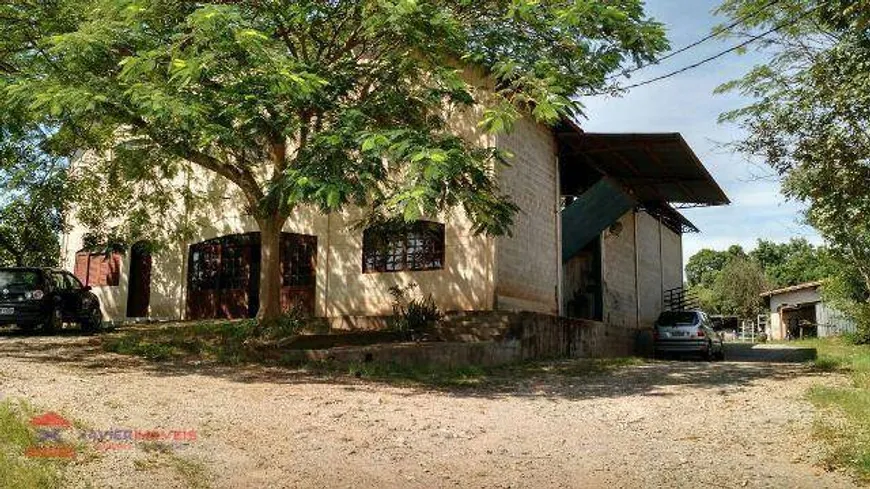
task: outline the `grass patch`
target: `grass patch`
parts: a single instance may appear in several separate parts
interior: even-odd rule
[[[452,368],[445,368],[425,366],[404,366],[395,364],[371,363],[358,363],[348,366],[335,365],[328,363],[314,363],[306,365],[306,369],[314,373],[331,373],[399,385],[451,388],[494,387],[534,378],[547,377],[574,378],[605,373],[618,368],[641,364],[644,360],[637,358],[618,358],[614,359],[578,359],[526,362],[518,364],[494,367],[469,366]]]
[[[823,416],[816,423],[816,435],[831,445],[832,451],[827,463],[833,467],[842,468],[851,468],[861,482],[870,483],[870,345],[855,345],[842,338],[827,338],[796,342],[802,346],[816,347],[819,356],[814,363],[815,368],[822,371],[836,371],[844,373],[850,377],[850,385],[845,387],[818,386],[811,389],[808,394],[809,399],[817,406],[824,410]]]
[[[62,487],[62,479],[58,462],[44,459],[26,457],[24,453],[26,449],[36,444],[37,440],[35,432],[28,423],[33,414],[33,410],[25,403],[6,400],[0,403],[0,481],[7,487],[27,489],[34,488],[57,488]]]
[[[102,346],[105,351],[141,357],[153,361],[165,361],[195,356],[227,364],[241,363],[249,359],[251,350],[245,346],[245,341],[251,338],[254,325],[253,321],[221,321],[217,322],[205,322],[144,328],[121,332],[104,338]]]

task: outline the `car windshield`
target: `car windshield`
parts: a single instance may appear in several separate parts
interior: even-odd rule
[[[698,324],[698,314],[691,312],[663,312],[655,323],[659,326],[669,327],[680,326],[692,326]]]
[[[0,290],[5,289],[12,291],[26,291],[36,289],[39,284],[39,275],[36,271],[22,270],[0,270]]]

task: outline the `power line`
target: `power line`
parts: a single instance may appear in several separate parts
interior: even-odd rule
[[[715,60],[730,53],[742,48],[768,35],[778,31],[792,24],[805,18],[819,8],[819,6],[810,9],[802,14],[796,19],[781,23],[772,28],[741,43],[700,61],[660,76],[649,79],[644,81],[619,88],[625,90],[644,86],[662,80],[666,79],[698,67]],[[594,92],[586,95],[587,96],[605,95],[608,92]]]
[[[612,79],[629,74],[659,63],[691,49],[735,27],[756,16],[774,5],[783,0],[771,0],[771,1],[755,10],[740,17],[732,23],[715,30],[708,35],[698,40],[668,54],[662,57],[628,70],[624,70],[618,74],[612,75],[607,79]]]

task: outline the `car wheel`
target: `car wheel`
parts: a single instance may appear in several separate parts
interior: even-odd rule
[[[47,334],[51,334],[62,328],[63,323],[62,312],[60,307],[55,306],[49,316],[43,324],[42,327],[42,332]]]
[[[102,322],[102,313],[98,307],[92,310],[89,316],[86,320],[82,321],[81,326],[83,331],[91,333],[96,332],[101,328]]]
[[[706,361],[713,361],[715,357],[714,356],[712,341],[707,347],[705,351],[702,354],[703,359]]]

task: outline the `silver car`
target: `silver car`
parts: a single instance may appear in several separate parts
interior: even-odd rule
[[[656,356],[663,356],[669,354],[692,354],[699,355],[708,360],[723,360],[725,356],[724,341],[721,335],[714,331],[713,326],[707,314],[701,311],[667,311],[661,313],[654,325],[654,340]]]

